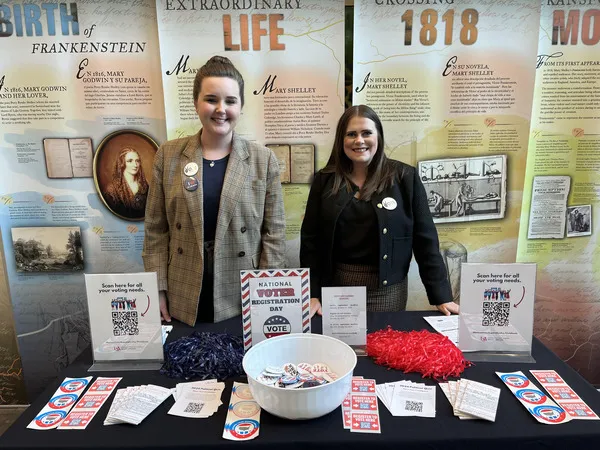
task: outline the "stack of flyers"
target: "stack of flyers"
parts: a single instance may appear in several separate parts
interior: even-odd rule
[[[87,387],[93,377],[79,378],[70,378],[66,377],[43,409],[39,412],[31,423],[26,428],[41,430],[55,429],[66,416],[70,410]]]
[[[98,411],[115,389],[121,378],[112,378],[98,377],[59,426],[59,429],[77,429],[81,430],[86,428]]]
[[[397,381],[399,382],[381,384],[376,386],[377,395],[393,416],[413,416],[434,418],[436,414],[435,391],[435,386],[428,386],[423,383],[416,383],[409,381]]]
[[[342,404],[343,423],[345,429],[349,429],[353,432],[372,433],[381,433],[381,429],[378,409],[378,405],[376,391],[376,382],[372,379],[364,379],[361,377],[353,377],[351,387],[351,392],[347,395]]]
[[[593,420],[599,420],[598,416],[560,376],[553,370],[530,370],[530,372],[548,393],[566,412],[572,419]]]
[[[546,424],[561,424],[571,421],[571,416],[566,413],[564,409],[558,406],[532,383],[521,371],[509,373],[495,372],[521,403],[538,422]]]
[[[463,378],[457,381],[450,381],[447,383],[439,383],[440,387],[452,406],[454,411],[454,415],[462,419],[482,419],[494,422],[495,420],[500,394],[500,389],[492,386]]]
[[[234,382],[223,433],[222,437],[225,439],[239,441],[253,439],[259,435],[260,427],[260,416],[261,408],[254,400],[249,388],[247,384]]]
[[[167,398],[171,395],[171,389],[166,388],[154,385],[142,385],[129,387],[117,390],[113,402],[105,420],[103,425],[109,425],[127,423],[135,425],[139,424]]]
[[[173,394],[176,401],[169,411],[168,414],[184,417],[193,418],[207,418],[213,415],[222,403],[221,399],[221,395],[224,388],[224,383],[213,380],[202,381],[186,383],[178,383]]]

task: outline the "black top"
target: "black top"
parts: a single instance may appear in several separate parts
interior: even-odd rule
[[[340,214],[336,227],[334,241],[334,261],[349,264],[360,264],[374,266],[378,266],[378,258],[379,250],[377,224],[377,217],[373,208],[370,202],[363,201],[353,197],[351,201],[347,204]]]
[[[204,235],[204,241],[211,241],[215,239],[220,199],[229,156],[229,155],[219,160],[214,161],[203,159],[203,201]]]
[[[452,295],[445,265],[440,252],[437,231],[432,219],[425,190],[414,168],[399,161],[388,160],[396,174],[393,185],[381,192],[374,193],[369,202],[376,215],[377,224],[376,243],[378,278],[378,287],[390,286],[404,281],[408,273],[413,253],[418,264],[420,276],[431,304],[436,305],[452,301]],[[342,187],[336,195],[330,195],[334,182],[334,174],[321,170],[315,175],[309,194],[301,230],[300,261],[301,266],[310,268],[310,288],[312,297],[319,296],[322,286],[333,286],[335,257],[334,253],[335,237],[341,213],[352,200],[354,194]],[[352,237],[344,235],[345,240]]]

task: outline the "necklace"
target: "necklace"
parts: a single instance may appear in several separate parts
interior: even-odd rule
[[[214,161],[210,161],[210,162],[209,166],[212,167],[214,167],[215,163]]]

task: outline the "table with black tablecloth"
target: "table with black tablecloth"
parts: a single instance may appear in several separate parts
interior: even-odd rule
[[[529,369],[555,369],[596,413],[600,413],[600,393],[534,337],[533,350],[534,364],[497,363],[478,363],[464,372],[463,377],[501,388],[501,393],[495,422],[480,420],[458,420],[440,388],[436,390],[436,418],[393,417],[380,401],[379,406],[382,434],[353,433],[343,429],[341,408],[321,418],[307,421],[290,421],[262,412],[260,434],[256,439],[242,443],[222,439],[222,434],[233,380],[226,380],[226,387],[222,397],[223,404],[213,416],[207,419],[192,419],[167,415],[174,401],[171,396],[139,425],[120,425],[104,426],[103,422],[112,401],[112,396],[85,430],[57,430],[41,431],[26,429],[27,425],[43,407],[64,377],[81,377],[90,375],[87,370],[91,364],[91,351],[84,354],[41,394],[0,439],[1,449],[128,449],[223,449],[230,448],[293,449],[314,450],[318,448],[351,450],[356,449],[367,450],[388,448],[396,450],[419,449],[503,449],[535,449],[596,448],[600,440],[600,421],[576,420],[560,425],[541,425],[531,416],[496,375],[495,371],[507,372],[522,371],[532,380]],[[368,313],[369,333],[391,325],[394,329],[409,330],[432,329],[421,317],[437,312],[403,312],[399,313]],[[375,365],[369,357],[359,357],[354,374],[376,379],[377,383],[410,380],[435,385],[436,381],[423,379],[417,374],[406,374]],[[124,377],[117,387],[154,384],[170,388],[185,380],[170,379],[156,371],[95,372],[91,375]],[[200,324],[195,330],[225,332],[241,336],[241,321],[240,317],[216,324]],[[168,340],[189,335],[194,329],[178,322]],[[313,332],[321,332],[321,319],[313,320]]]

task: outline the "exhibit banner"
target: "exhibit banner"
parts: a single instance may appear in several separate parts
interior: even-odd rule
[[[0,219],[17,334],[28,394],[34,397],[90,343],[90,336],[83,273],[142,272],[143,220],[154,155],[158,145],[166,138],[155,3],[150,0],[131,2],[49,2],[29,1],[3,1],[0,5],[0,130]]]
[[[194,106],[193,83],[198,70],[211,56],[220,55],[229,58],[242,74],[245,84],[245,99],[241,117],[235,131],[242,136],[268,146],[273,150],[279,161],[285,206],[288,267],[298,266],[299,233],[313,173],[325,164],[331,152],[337,121],[344,109],[344,0],[242,1],[202,2],[177,2],[157,0],[157,10],[168,139],[196,134],[201,126]]]
[[[571,2],[543,1],[541,12],[533,110],[519,234],[517,262],[537,262],[538,270],[534,331],[536,336],[591,383],[600,385],[600,362],[596,350],[599,343],[600,315],[600,278],[598,258],[598,213],[600,186],[600,12],[598,2],[584,1]]]
[[[461,264],[465,262],[488,262],[507,263],[515,261],[535,72],[534,63],[537,49],[540,3],[528,0],[510,0],[510,4],[489,0],[446,0],[415,2],[404,1],[354,0],[354,23],[353,103],[370,105],[382,120],[385,133],[385,150],[387,155],[416,167],[428,197],[430,210],[439,233],[442,255],[448,269],[454,300],[459,301]],[[409,274],[409,309],[421,309],[429,305],[414,262]]]
[[[474,361],[499,361],[534,362],[531,356],[536,275],[536,264],[494,264],[466,263],[462,265],[461,286],[461,306],[459,324],[458,346],[462,352],[470,352],[468,358]]]

